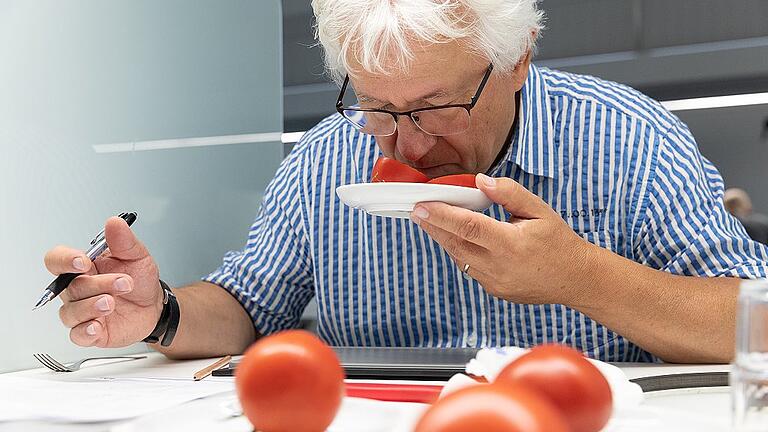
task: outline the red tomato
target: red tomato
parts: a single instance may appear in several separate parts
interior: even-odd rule
[[[372,182],[401,182],[424,183],[430,180],[429,178],[417,170],[394,159],[381,156],[376,162],[373,169],[371,179]]]
[[[344,395],[344,372],[334,351],[313,334],[302,330],[291,330],[264,337],[250,347],[236,369],[235,380],[238,396],[244,413],[256,430],[263,432],[324,432],[334,419]]]
[[[466,432],[470,431],[495,432],[571,432],[560,412],[548,401],[536,392],[520,385],[496,384],[484,384],[461,389],[439,400],[423,414],[413,432]]]
[[[456,175],[449,175],[435,178],[428,181],[427,183],[436,184],[440,184],[460,186],[472,188],[477,188],[475,180],[475,175],[471,174],[458,174]]]
[[[543,345],[534,348],[505,367],[496,379],[495,383],[513,383],[527,386],[539,392],[560,409],[574,432],[595,432],[601,430],[609,420],[612,410],[612,395],[608,382],[599,370],[579,352],[567,347],[556,345]]]

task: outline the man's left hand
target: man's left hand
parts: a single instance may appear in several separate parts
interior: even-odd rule
[[[516,182],[508,178],[492,178],[478,173],[475,183],[491,200],[501,205],[512,215],[509,221],[499,221],[480,213],[438,202],[418,203],[410,217],[448,252],[461,270],[468,267],[467,274],[476,280],[492,295],[515,303],[534,304],[571,304],[583,287],[595,277],[593,269],[597,247],[578,236],[549,205]]]

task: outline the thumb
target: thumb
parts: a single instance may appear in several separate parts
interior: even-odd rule
[[[105,235],[110,254],[114,258],[122,260],[138,260],[150,255],[145,247],[137,238],[126,222],[121,217],[111,217],[106,221],[105,228]]]
[[[476,175],[476,185],[483,192],[493,201],[501,205],[515,217],[525,219],[540,219],[550,216],[553,212],[552,208],[540,198],[526,189],[521,185],[513,180],[506,177],[492,178],[481,173]]]

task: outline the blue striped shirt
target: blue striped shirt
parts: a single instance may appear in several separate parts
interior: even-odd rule
[[[566,306],[514,304],[488,295],[477,282],[464,276],[440,246],[409,220],[375,217],[343,205],[334,192],[342,184],[369,181],[371,169],[379,153],[374,137],[359,133],[340,116],[332,115],[307,132],[281,166],[268,188],[243,250],[226,254],[222,266],[204,279],[228,289],[245,307],[261,335],[297,326],[308,301],[317,297],[319,336],[331,345],[380,346],[474,347],[512,345],[526,347],[550,341],[565,342],[603,361],[655,361],[654,356],[583,314]],[[589,241],[642,264],[677,275],[754,277],[768,277],[768,249],[749,239],[741,224],[727,214],[722,203],[724,184],[715,167],[701,155],[687,126],[656,102],[627,87],[593,78],[533,67],[522,90],[517,131],[505,157],[488,174],[512,178],[550,204],[576,232]],[[510,217],[501,206],[495,205],[484,213],[500,221]]]

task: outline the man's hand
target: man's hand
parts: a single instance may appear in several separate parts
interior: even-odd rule
[[[549,205],[514,181],[507,178],[491,178],[479,173],[476,178],[476,184],[490,199],[504,207],[512,216],[509,221],[498,221],[483,214],[437,202],[419,203],[412,213],[411,218],[446,250],[462,270],[469,263],[468,275],[475,279],[492,295],[515,303],[536,304],[556,303],[567,304],[577,295],[578,288],[589,281],[590,275],[585,270],[591,249],[595,247],[576,234]]]
[[[544,202],[517,183],[507,178],[493,179],[478,173],[475,184],[491,199],[502,205],[512,216],[508,222],[495,220],[482,214],[440,203],[419,203],[412,214],[412,219],[445,248],[461,269],[469,263],[468,274],[479,282],[490,294],[515,303],[540,304],[563,304],[578,310],[666,361],[688,363],[694,362],[727,363],[733,356],[736,298],[739,279],[677,276],[641,265],[583,240]]]
[[[141,341],[153,330],[162,311],[162,291],[159,285],[158,268],[145,247],[137,238],[123,219],[114,216],[105,223],[105,235],[109,250],[92,263],[82,251],[63,246],[55,247],[45,255],[45,264],[48,270],[55,275],[63,273],[81,273],[60,296],[64,303],[60,310],[60,318],[64,325],[70,329],[70,339],[79,346],[122,347]]]

